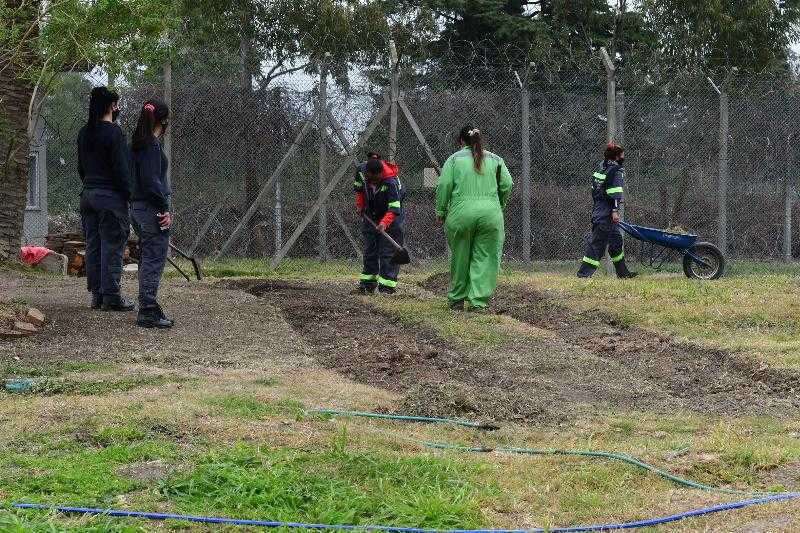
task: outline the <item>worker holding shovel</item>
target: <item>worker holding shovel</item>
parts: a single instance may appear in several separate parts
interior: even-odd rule
[[[505,236],[503,209],[508,201],[513,183],[512,178],[502,158],[484,149],[481,133],[476,127],[466,127],[461,130],[458,139],[461,149],[450,157],[443,166],[436,193],[436,215],[439,223],[443,223],[451,253],[449,304],[452,310],[463,310],[466,304],[469,310],[481,311],[487,308],[489,300],[495,291]]]
[[[398,167],[393,163],[382,160],[378,154],[370,153],[368,160],[358,166],[354,180],[357,211],[362,220],[361,226],[364,243],[364,263],[358,290],[361,294],[373,294],[376,290],[382,294],[393,294],[396,290],[400,265],[408,262],[407,252],[402,248],[404,216],[402,203],[404,194],[398,175]]]

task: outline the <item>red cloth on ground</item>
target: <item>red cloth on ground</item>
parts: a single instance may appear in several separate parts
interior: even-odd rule
[[[34,266],[43,260],[50,252],[48,248],[36,246],[26,246],[21,248],[20,253],[20,258],[25,263]]]

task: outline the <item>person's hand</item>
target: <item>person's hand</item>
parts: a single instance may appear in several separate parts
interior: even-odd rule
[[[362,207],[357,206],[356,211],[359,218],[363,218],[364,214],[364,208]]]
[[[159,225],[163,231],[170,228],[172,224],[172,218],[171,213],[167,212],[165,213],[161,213],[157,214],[159,221]]]
[[[621,220],[621,217],[619,211],[614,210],[611,215],[612,221],[614,224],[618,224]]]
[[[382,233],[386,231],[386,227],[384,223],[379,223],[377,226],[377,230]]]
[[[438,225],[444,225],[445,219],[442,217],[437,217],[437,219],[436,220]]]

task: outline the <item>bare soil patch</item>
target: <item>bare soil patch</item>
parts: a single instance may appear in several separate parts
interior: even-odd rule
[[[397,409],[409,413],[437,416],[466,416],[487,419],[559,423],[576,415],[602,409],[667,412],[682,410],[743,414],[786,413],[799,403],[793,376],[765,368],[755,372],[733,356],[674,341],[661,334],[614,326],[606,317],[584,316],[562,308],[535,293],[502,288],[496,303],[496,311],[558,334],[551,340],[526,341],[485,349],[463,347],[443,340],[430,329],[399,323],[393,315],[370,305],[368,299],[352,295],[337,287],[312,285],[296,282],[239,280],[236,287],[259,296],[278,308],[286,320],[311,348],[315,359],[322,365],[359,382],[400,393],[406,398]],[[446,284],[439,275],[426,288],[442,289]]]
[[[553,331],[569,344],[578,347],[622,368],[628,376],[638,377],[656,385],[675,399],[675,405],[700,413],[773,414],[789,413],[800,405],[800,377],[794,372],[772,368],[747,358],[722,350],[709,349],[675,339],[669,335],[636,327],[625,327],[608,314],[599,311],[579,312],[569,309],[553,298],[541,292],[517,286],[500,286],[493,304],[494,312],[507,315],[537,327]],[[422,285],[429,290],[442,293],[447,289],[448,277],[446,273],[432,276]]]

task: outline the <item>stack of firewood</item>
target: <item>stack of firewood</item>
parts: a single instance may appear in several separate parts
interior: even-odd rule
[[[67,256],[68,260],[68,274],[74,276],[85,276],[85,250],[86,246],[82,233],[70,232],[65,233],[51,234],[46,237],[46,247],[53,251]],[[139,257],[138,250],[138,240],[134,234],[129,239],[124,255],[124,262],[127,264],[133,262]]]

